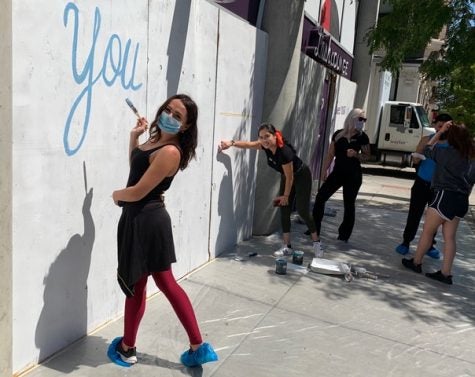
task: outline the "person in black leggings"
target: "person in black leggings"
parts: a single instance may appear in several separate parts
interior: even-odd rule
[[[361,161],[365,161],[370,157],[369,139],[363,130],[366,120],[364,110],[355,107],[348,115],[345,120],[343,129],[337,131],[333,134],[328,153],[323,165],[323,173],[326,178],[325,181],[317,193],[313,209],[313,215],[317,232],[320,236],[322,217],[323,219],[325,203],[339,188],[343,187],[344,213],[343,220],[338,230],[338,239],[347,242],[351,235],[355,221],[355,203],[358,192],[362,182]],[[328,176],[328,170],[334,158],[335,159],[334,168]]]
[[[220,152],[231,147],[255,149],[263,150],[266,153],[268,165],[281,174],[280,195],[274,199],[274,204],[280,207],[281,211],[281,220],[283,236],[283,247],[273,254],[277,257],[290,255],[293,253],[290,241],[291,216],[292,206],[294,199],[298,213],[309,229],[313,242],[313,250],[316,257],[323,257],[323,250],[315,226],[314,222],[309,210],[312,185],[312,176],[309,168],[297,155],[293,147],[285,141],[282,135],[272,124],[264,123],[259,127],[259,139],[255,141],[239,141],[233,140],[220,142],[219,150]]]

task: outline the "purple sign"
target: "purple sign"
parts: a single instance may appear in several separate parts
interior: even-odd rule
[[[348,79],[351,79],[351,74],[353,61],[353,57],[349,53],[345,51],[339,43],[333,39],[331,35],[326,32],[321,26],[314,26],[312,22],[306,18],[305,18],[303,30],[302,47],[303,52],[308,56],[329,68],[338,74]]]
[[[242,18],[246,20],[251,24],[255,26],[257,22],[259,6],[261,0],[214,0],[215,3],[223,7]]]

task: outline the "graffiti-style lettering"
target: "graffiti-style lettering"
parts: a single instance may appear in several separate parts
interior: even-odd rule
[[[67,27],[71,13],[73,17],[73,30],[71,62],[73,78],[78,85],[86,83],[72,105],[64,127],[63,142],[65,151],[67,155],[72,156],[80,149],[86,137],[90,118],[94,85],[101,79],[109,87],[113,85],[116,79],[120,77],[120,83],[123,89],[139,90],[143,83],[134,84],[135,73],[139,47],[139,43],[136,44],[129,76],[127,79],[127,67],[129,63],[129,56],[132,42],[129,38],[125,44],[124,48],[121,40],[117,34],[111,35],[105,49],[100,71],[95,74],[94,69],[96,47],[96,43],[99,35],[101,23],[101,13],[97,6],[95,10],[94,21],[92,32],[92,39],[89,51],[82,70],[78,67],[78,60],[77,55],[79,40],[78,29],[79,31],[79,9],[75,4],[70,2],[66,6],[64,10],[63,17],[64,26]],[[78,107],[78,106],[85,102],[85,113],[82,122],[82,132],[79,140],[76,145],[71,146],[69,139],[70,129]]]

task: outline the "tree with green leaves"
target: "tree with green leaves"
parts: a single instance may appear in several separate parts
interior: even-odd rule
[[[457,121],[462,121],[475,130],[475,12],[473,0],[427,0],[423,1],[405,0],[382,0],[391,6],[392,12],[381,16],[376,26],[368,32],[367,39],[371,54],[382,49],[385,54],[380,64],[381,68],[396,73],[404,62],[410,57],[419,55],[433,38],[437,38],[440,32],[446,27],[445,41],[440,50],[432,53],[429,57],[421,66],[420,70],[426,79],[439,82],[434,94],[434,101],[439,104],[442,110],[451,113]]]

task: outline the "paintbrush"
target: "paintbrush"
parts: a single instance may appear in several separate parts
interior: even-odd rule
[[[87,181],[86,166],[85,161],[83,161],[83,176],[84,180],[85,192],[87,195],[88,189]]]
[[[138,112],[137,110],[129,98],[126,98],[125,100],[127,104],[139,119],[141,118],[141,117]]]

